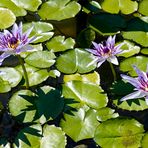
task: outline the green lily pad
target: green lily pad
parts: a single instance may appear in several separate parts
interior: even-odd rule
[[[86,51],[81,49],[76,48],[76,49],[69,50],[57,58],[57,61],[56,66],[58,70],[64,73],[69,74],[77,72],[80,73],[86,73],[91,71],[96,68],[96,63],[89,64],[94,60],[95,57]]]
[[[43,20],[56,20],[58,21],[66,19],[73,17],[79,12],[81,8],[80,4],[75,1],[65,0],[50,0],[46,2],[41,6],[41,7],[38,12],[38,13]]]
[[[61,129],[60,127],[57,127],[53,125],[48,126],[50,125],[45,125],[43,128],[43,136],[41,140],[41,143],[40,148],[48,148],[46,147],[51,148],[65,148],[66,144],[66,138],[65,134]]]
[[[10,10],[9,9],[0,7],[0,20],[4,20],[0,22],[0,29],[4,29],[9,27],[13,25],[15,23],[16,19],[16,18],[13,12]]]
[[[134,56],[136,57],[131,57],[124,60],[120,63],[120,70],[124,71],[122,72],[127,72],[132,76],[136,76],[137,75],[135,71],[132,66],[133,65],[135,65],[140,69],[144,71],[146,71],[147,61],[148,63],[148,57],[142,56]]]
[[[79,104],[78,102],[76,105],[77,107],[81,105],[81,104],[85,104],[93,108],[98,109],[106,106],[108,101],[107,96],[103,91],[100,86],[90,83],[86,82],[76,81],[71,81],[69,82],[68,82],[64,84],[63,85],[63,96],[68,99],[69,98],[75,99],[77,101],[81,103]]]
[[[101,14],[92,15],[89,19],[89,24],[92,29],[98,32],[103,35],[110,35],[117,34],[121,30],[126,27],[126,23],[124,19],[124,18],[119,15],[114,14],[100,13]]]
[[[53,51],[54,52],[64,51],[68,49],[72,49],[73,48],[75,43],[74,39],[70,38],[65,39],[65,36],[56,36],[53,38],[49,41],[48,41],[46,45],[48,49]]]
[[[14,68],[6,67],[1,67],[0,69],[1,73],[0,74],[0,79],[1,77],[4,81],[8,81],[12,88],[13,87],[14,87],[18,85],[22,78],[22,77],[21,73]]]
[[[135,45],[135,44],[129,41],[125,40],[121,43],[124,43],[124,45],[120,48],[124,51],[117,56],[122,56],[127,58],[128,57],[132,56],[139,53],[140,51],[140,47]]]
[[[118,113],[114,113],[115,111],[116,110],[106,107],[102,108],[101,107],[98,111],[97,109],[97,119],[100,121],[105,121],[112,118],[116,118],[120,115]]]
[[[134,12],[137,11],[138,7],[138,3],[136,1],[128,0],[104,0],[101,5],[102,9],[110,13],[114,13],[112,14],[117,13],[115,14],[119,13],[120,10],[121,12],[121,13],[125,14],[129,14]]]
[[[41,5],[42,1],[40,0],[20,0],[22,1],[18,0],[10,0],[17,5],[17,6],[25,9],[31,11],[37,11],[38,7]]]
[[[50,70],[49,75],[49,76],[54,78],[59,77],[60,77],[61,73],[57,70]]]
[[[141,147],[141,142],[144,130],[143,127],[143,125],[139,123],[139,122],[134,119],[127,119],[121,118],[117,118],[115,119],[111,119],[104,122],[100,124],[96,130],[95,136],[95,140],[98,145],[104,148],[114,147],[115,148],[126,148],[124,147],[132,148],[136,148]]]
[[[148,48],[143,48],[142,50],[141,48],[141,53],[147,55],[148,55]]]
[[[146,16],[148,16],[148,9],[147,11],[148,5],[148,1],[147,0],[143,0],[139,2],[139,7],[138,12]]]
[[[36,124],[31,126],[30,126],[23,129],[19,132],[15,139],[15,143],[13,145],[14,148],[20,148],[18,147],[25,148],[31,148],[40,147],[40,145],[42,134],[42,128],[40,124]]]
[[[62,119],[60,123],[60,125],[65,133],[72,138],[75,142],[85,139],[89,138],[93,138],[96,129],[99,124],[96,117],[96,111],[87,107],[82,107],[84,108],[80,108],[77,112],[76,111],[72,117],[72,115],[64,114],[64,118],[65,120]]]
[[[142,140],[142,148],[147,148],[148,142],[148,133],[145,133],[145,134]]]
[[[0,80],[0,85],[1,83],[0,88],[0,93],[5,93],[10,91],[11,90],[11,86],[9,82],[8,81],[4,81],[1,77]]]
[[[148,47],[148,21],[147,17],[136,17],[132,19],[131,19],[128,24],[126,30],[127,31],[122,32],[123,37],[126,39],[132,40],[137,43],[145,47]]]
[[[25,60],[26,63],[32,66],[39,68],[47,68],[52,66],[55,62],[55,56],[53,52],[45,51],[36,51],[38,52],[34,52],[28,56],[27,57]]]
[[[1,0],[0,3],[0,7],[5,7],[9,9],[14,13],[16,17],[21,16],[25,16],[27,14],[26,10],[23,10],[25,9],[18,7],[19,6],[15,5],[16,4],[11,1],[11,0]]]
[[[95,70],[93,73],[85,74],[81,75],[78,73],[71,75],[64,75],[64,81],[65,83],[70,81],[77,80],[79,81],[92,83],[98,85],[100,85],[100,76]]]
[[[32,86],[37,85],[41,83],[46,80],[49,76],[49,74],[47,70],[48,69],[39,69],[27,64],[25,64],[26,69],[27,71],[29,82],[29,86]],[[24,75],[22,69],[21,65],[20,65],[16,67],[17,70],[21,72],[22,75]]]
[[[23,25],[23,30],[25,31],[32,27],[33,25],[33,29],[30,35],[31,36],[35,36],[36,38],[34,42],[32,43],[37,43],[46,41],[48,40],[53,36],[54,32],[52,32],[53,28],[52,24],[44,22],[30,22],[32,23],[27,23]]]

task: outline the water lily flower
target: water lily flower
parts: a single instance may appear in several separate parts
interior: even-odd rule
[[[33,37],[29,38],[29,36],[33,28],[33,27],[29,29],[29,30],[24,33],[22,31],[22,21],[19,25],[15,24],[14,24],[12,29],[10,33],[8,30],[4,30],[4,32],[0,32],[0,52],[2,52],[2,54],[0,56],[0,65],[2,64],[3,60],[11,55],[17,55],[21,53],[22,52],[27,51],[32,49],[32,47],[28,45],[30,43],[35,40],[35,37]]]
[[[134,86],[136,91],[120,99],[122,100],[119,101],[123,101],[131,99],[141,98],[145,97],[147,105],[148,105],[148,65],[147,68],[146,72],[141,71],[134,65],[133,67],[135,70],[138,76],[138,77],[135,78],[122,74],[121,77],[128,82]]]
[[[115,40],[116,36],[109,36],[107,40],[108,41],[106,41],[103,43],[101,43],[97,44],[96,42],[92,42],[92,43],[94,46],[94,48],[92,49],[86,49],[87,51],[91,53],[95,56],[96,56],[95,60],[92,61],[89,65],[90,65],[96,62],[98,63],[97,66],[98,67],[100,67],[102,63],[104,63],[107,59],[107,61],[116,65],[118,65],[118,61],[116,55],[124,51],[120,49],[123,44],[123,43],[116,45],[115,44]]]

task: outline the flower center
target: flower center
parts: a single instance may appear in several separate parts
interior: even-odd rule
[[[110,52],[109,48],[105,47],[103,50],[104,54],[108,54]]]
[[[19,41],[16,37],[11,37],[13,38],[10,38],[8,45],[10,48],[16,49],[17,45],[18,47]]]

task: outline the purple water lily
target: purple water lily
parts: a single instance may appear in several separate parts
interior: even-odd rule
[[[96,59],[89,64],[90,65],[95,62],[98,62],[97,67],[100,67],[102,63],[104,63],[107,59],[107,61],[116,65],[118,65],[118,61],[116,57],[116,55],[122,52],[123,50],[120,49],[123,44],[124,43],[119,44],[115,46],[115,37],[117,36],[109,36],[106,42],[97,44],[96,42],[92,42],[94,46],[94,49],[85,49],[97,57],[96,58]]]
[[[135,66],[132,67],[135,69],[135,70],[138,76],[139,77],[133,78],[129,76],[125,75],[122,74],[121,77],[128,82],[134,86],[136,91],[122,98],[121,97],[121,101],[123,101],[131,99],[141,98],[145,97],[147,105],[148,105],[148,65],[147,67],[147,71],[145,72],[141,71]]]
[[[32,43],[30,42],[34,41],[35,37],[28,38],[28,37],[30,34],[33,28],[30,28],[27,32],[23,33],[22,30],[22,21],[19,25],[15,24],[14,24],[12,29],[10,33],[8,30],[4,30],[4,33],[0,32],[0,52],[2,52],[2,54],[0,56],[0,65],[2,64],[3,60],[11,55],[15,55],[20,54],[20,53],[25,51],[30,50],[33,48],[27,44]]]

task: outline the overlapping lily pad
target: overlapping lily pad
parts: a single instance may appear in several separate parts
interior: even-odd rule
[[[61,120],[60,125],[67,135],[71,137],[75,142],[85,139],[89,138],[93,138],[94,136],[95,130],[99,124],[96,117],[96,111],[85,106],[85,107],[80,108],[77,112],[74,113],[74,116],[66,114],[64,114],[64,119]]]
[[[148,142],[148,133],[145,133],[145,134],[142,140],[142,148],[147,148]]]
[[[143,130],[143,125],[139,123],[139,122],[134,119],[127,119],[121,118],[117,118],[115,119],[111,119],[104,122],[99,125],[97,129],[95,134],[95,138],[94,138],[98,145],[104,148],[112,147],[117,148],[121,148],[130,147],[132,148],[141,147],[141,141],[143,136],[144,128]]]
[[[138,12],[139,12],[144,15],[147,16],[148,16],[148,8],[147,10],[148,5],[148,1],[146,0],[142,0],[141,2],[140,0],[139,7]]]
[[[31,36],[35,36],[36,38],[34,42],[35,43],[43,42],[47,40],[48,40],[53,36],[54,32],[52,32],[53,28],[52,24],[44,22],[30,22],[32,23],[27,23],[23,25],[23,30],[25,31],[31,28],[32,26],[33,28],[33,29],[30,35]]]
[[[25,60],[26,63],[35,67],[40,68],[47,68],[51,66],[55,63],[55,56],[53,52],[45,51],[38,51],[36,52],[35,52],[31,54],[28,56],[27,57]]]
[[[38,12],[38,13],[43,20],[55,20],[59,21],[65,19],[67,19],[73,17],[79,12],[81,7],[80,4],[75,1],[65,0],[50,0],[46,2],[41,6],[41,7]]]
[[[11,90],[11,86],[9,82],[8,81],[4,81],[1,77],[0,80],[0,85],[1,83],[0,88],[0,93],[5,93],[10,91]]]
[[[16,19],[16,18],[13,12],[9,9],[0,7],[0,20],[4,20],[0,22],[0,29],[4,29],[9,27],[13,25],[15,23]]]
[[[96,68],[96,63],[89,64],[94,60],[95,57],[86,51],[81,49],[76,48],[76,49],[69,50],[60,56],[58,57],[56,66],[58,69],[60,71],[67,74],[71,74],[77,72],[82,73],[86,73],[91,71]]]
[[[104,0],[101,5],[103,10],[104,10],[110,13],[114,13],[112,14],[117,13],[115,14],[119,13],[120,10],[123,14],[129,14],[135,12],[138,8],[138,3],[136,1],[128,0]]]
[[[65,39],[65,36],[56,36],[53,38],[49,41],[48,41],[46,45],[48,49],[53,51],[54,52],[64,51],[68,49],[72,49],[73,48],[75,43],[74,39],[70,38]]]
[[[65,83],[63,86],[63,96],[66,98],[70,98],[74,99],[79,102],[80,102],[80,104],[78,103],[73,106],[78,107],[83,104],[86,104],[91,107],[97,109],[101,108],[106,106],[108,101],[107,96],[103,91],[100,86],[86,82],[80,81],[72,81]]]

